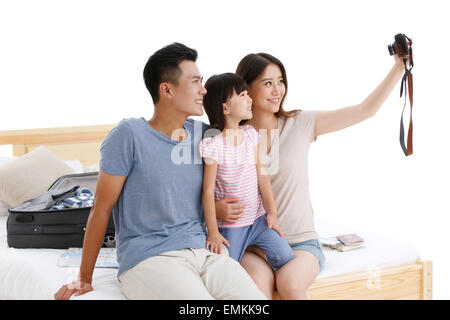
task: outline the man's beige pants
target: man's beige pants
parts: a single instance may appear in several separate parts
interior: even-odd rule
[[[170,251],[149,258],[122,273],[119,278],[122,284],[123,292],[128,299],[145,299],[206,300],[214,299],[227,300],[247,300],[266,299],[251,278],[238,262],[228,256],[227,248],[222,246],[222,254],[215,254],[204,248],[196,249],[185,249]]]

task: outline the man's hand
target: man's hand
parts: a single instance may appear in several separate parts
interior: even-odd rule
[[[55,300],[69,300],[72,295],[78,296],[93,290],[93,288],[91,284],[87,282],[78,281],[74,281],[74,282],[62,286],[54,295]]]

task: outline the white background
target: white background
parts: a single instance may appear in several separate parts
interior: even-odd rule
[[[116,123],[126,117],[151,117],[153,106],[142,79],[142,70],[149,56],[162,46],[177,41],[197,49],[199,53],[198,66],[206,79],[214,73],[233,72],[241,58],[248,53],[267,52],[282,60],[287,70],[289,87],[285,109],[329,110],[359,103],[373,90],[389,71],[394,62],[386,50],[396,33],[405,33],[413,38],[415,51],[414,84],[414,155],[404,157],[398,141],[400,117],[403,106],[398,85],[375,117],[345,130],[320,137],[312,146],[309,159],[312,202],[316,217],[413,243],[419,249],[422,258],[432,260],[434,264],[434,299],[450,299],[450,261],[448,253],[450,220],[449,187],[450,175],[449,136],[449,58],[448,11],[444,1],[262,1],[70,1],[15,1],[0,1],[0,130]],[[9,156],[12,152],[10,147],[0,146],[0,156]]]

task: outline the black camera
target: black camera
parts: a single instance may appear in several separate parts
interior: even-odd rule
[[[407,56],[409,53],[409,44],[411,44],[411,40],[404,34],[399,34],[395,35],[395,40],[393,44],[389,45],[388,44],[388,49],[391,56],[393,55],[397,55],[400,57]]]
[[[413,76],[411,72],[414,65],[413,60],[412,47],[412,43],[411,39],[404,34],[398,33],[400,34],[395,35],[395,39],[394,44],[388,45],[388,49],[391,56],[396,55],[400,58],[402,58],[405,65],[405,73],[402,79],[401,83],[400,94],[400,98],[403,94],[403,89],[405,89],[405,102],[402,114],[400,126],[400,143],[405,155],[407,156],[413,153],[412,137],[413,129],[412,117],[413,95]],[[405,145],[404,136],[403,113],[406,106],[406,96],[409,95],[410,105],[411,110],[410,115],[410,121],[408,130],[407,141],[407,145]],[[409,65],[406,64],[409,58]]]

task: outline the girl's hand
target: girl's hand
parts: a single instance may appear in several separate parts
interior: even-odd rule
[[[218,232],[216,233],[209,233],[207,237],[206,245],[206,249],[208,249],[212,252],[214,253],[221,254],[221,250],[222,244],[223,242],[227,247],[231,247],[228,241]]]
[[[216,214],[217,218],[225,222],[234,223],[238,221],[241,217],[244,211],[245,204],[236,203],[240,200],[239,199],[233,198],[224,198],[215,202]]]
[[[267,220],[268,226],[269,228],[274,230],[278,232],[279,233],[281,237],[285,238],[285,236],[283,232],[279,226],[277,221],[277,217],[276,214],[268,214],[267,216]]]

